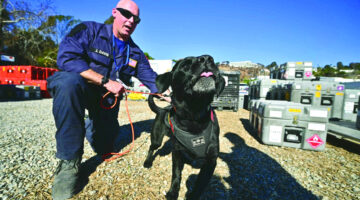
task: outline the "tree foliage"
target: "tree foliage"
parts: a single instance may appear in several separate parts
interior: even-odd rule
[[[52,12],[51,2],[50,0],[36,1],[31,1],[31,2],[23,0],[0,0],[0,51],[4,50],[5,44],[6,46],[7,36],[13,35],[10,33],[16,29],[23,29],[27,30],[32,29],[36,29],[43,21],[47,19],[48,15]]]
[[[113,16],[111,16],[103,23],[106,24],[113,24],[114,19]]]
[[[0,53],[4,53],[10,55],[15,56],[15,64],[22,65],[35,65],[45,67],[56,67],[56,63],[58,48],[61,41],[72,28],[81,22],[72,16],[55,15],[51,0],[30,1],[24,0],[0,0]],[[103,23],[108,24],[112,24],[115,19],[111,16]],[[145,54],[149,60],[155,59],[145,52]]]
[[[45,37],[41,35],[39,31],[35,29],[23,30],[25,29],[16,29],[13,36],[9,38],[8,44],[9,46],[6,52],[12,55],[16,55],[17,63],[27,65],[31,64],[32,65],[37,65],[40,57],[49,56],[50,51],[55,51],[56,47],[57,48],[53,40],[49,37]],[[52,65],[56,62],[52,56]]]
[[[27,65],[36,65],[46,67],[56,67],[56,62],[58,47],[61,40],[71,28],[80,22],[80,20],[75,20],[72,16],[56,15],[50,15],[53,14],[52,2],[48,0],[43,0],[40,2],[30,3],[23,0],[1,0],[1,5],[0,9],[1,13],[0,24],[2,28],[0,32],[0,52],[15,56],[16,64]]]
[[[318,67],[316,72],[314,72],[314,75],[318,77],[322,76],[325,77],[335,77],[354,78],[360,78],[360,63],[350,63],[349,66],[343,65],[342,62],[338,62],[336,66],[336,67],[330,65],[326,65],[323,67]]]
[[[273,62],[265,67],[268,69],[270,69],[276,66],[278,66],[276,62],[274,60]]]
[[[46,22],[45,20],[38,29],[41,30],[41,31],[43,35],[51,37],[55,42],[58,45],[61,41],[72,28],[81,22],[80,20],[73,19],[75,18],[71,16],[57,15],[53,15],[55,16],[49,16]]]
[[[145,55],[148,60],[154,60],[154,58],[150,56],[147,52],[144,52]]]

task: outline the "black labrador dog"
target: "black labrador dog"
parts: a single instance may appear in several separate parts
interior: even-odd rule
[[[147,157],[144,163],[144,167],[150,168],[154,159],[154,151],[160,147],[165,134],[171,137],[172,145],[172,177],[170,190],[166,194],[166,199],[177,199],[179,193],[181,178],[181,174],[185,163],[189,164],[194,167],[199,167],[201,168],[192,191],[186,194],[186,199],[198,199],[210,180],[216,166],[216,162],[219,152],[219,125],[215,114],[210,105],[215,95],[219,95],[223,90],[225,85],[225,81],[211,56],[207,55],[196,57],[187,57],[178,61],[170,72],[159,75],[156,80],[156,85],[161,94],[171,86],[172,90],[171,99],[171,106],[163,108],[157,107],[151,94],[148,101],[150,109],[157,114],[151,132],[151,143]]]

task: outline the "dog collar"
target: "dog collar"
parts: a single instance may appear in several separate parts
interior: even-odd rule
[[[211,112],[211,119],[214,123],[214,117],[213,110],[211,106],[208,107],[209,109],[206,110],[200,113],[198,118],[195,118],[195,120],[200,119],[205,115],[206,115],[206,114],[209,110],[210,109]],[[173,104],[172,107],[173,109],[176,113],[176,108]]]

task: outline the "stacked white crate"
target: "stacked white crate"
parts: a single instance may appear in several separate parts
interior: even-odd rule
[[[304,81],[300,82],[296,81],[291,86],[291,90],[289,90],[290,101],[293,102],[311,105],[317,107],[326,107],[331,112],[329,117],[332,118],[341,119],[342,115],[342,107],[344,96],[344,85],[339,83],[334,82],[320,81]]]
[[[264,144],[289,147],[304,149],[309,150],[321,151],[325,149],[325,146],[327,134],[327,128],[329,113],[326,108],[319,107],[315,108],[309,105],[305,105],[298,103],[282,101],[264,101],[259,103],[257,118],[258,123],[257,126],[257,132],[260,139]]]
[[[358,103],[358,101],[360,94],[360,82],[349,82],[347,83],[341,83],[345,85],[344,96],[344,100],[342,108],[342,120],[347,120],[355,122],[357,117],[358,109],[357,109],[359,101]]]
[[[360,128],[360,95],[358,101],[359,102],[358,107],[357,118],[356,122],[356,126],[359,130]]]
[[[281,65],[280,66],[280,79],[293,80],[309,80],[313,79],[312,70],[312,66],[313,68],[312,62],[288,62]]]
[[[249,104],[250,106],[249,118],[250,124],[253,129],[257,129],[256,126],[257,128],[258,120],[257,115],[258,111],[258,107],[261,102],[266,101],[265,99],[259,99],[257,100],[251,100]]]
[[[272,96],[271,91],[272,90],[278,85],[278,81],[280,80],[272,79],[265,79],[263,80],[259,80],[256,85],[257,90],[256,88],[257,93],[256,95],[256,99],[266,99],[270,100]]]

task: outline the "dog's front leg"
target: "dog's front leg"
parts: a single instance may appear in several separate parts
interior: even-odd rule
[[[170,190],[168,191],[166,195],[166,199],[170,200],[179,198],[178,197],[180,188],[182,171],[184,167],[184,161],[182,160],[182,156],[180,152],[175,150],[172,153],[172,177]]]
[[[157,115],[155,119],[155,122],[152,129],[151,134],[151,144],[149,148],[147,156],[143,165],[145,168],[149,168],[152,166],[154,158],[154,151],[160,147],[162,143],[163,138],[167,130],[166,126],[162,123],[163,115]]]
[[[154,150],[150,147],[148,151],[148,153],[143,165],[145,168],[150,168],[152,166],[153,158],[153,154]]]
[[[194,187],[192,191],[187,193],[186,195],[186,199],[193,200],[199,199],[201,195],[210,181],[211,178],[214,172],[216,165],[216,157],[215,159],[211,159],[210,161],[205,162],[203,166],[201,168],[196,180]]]

